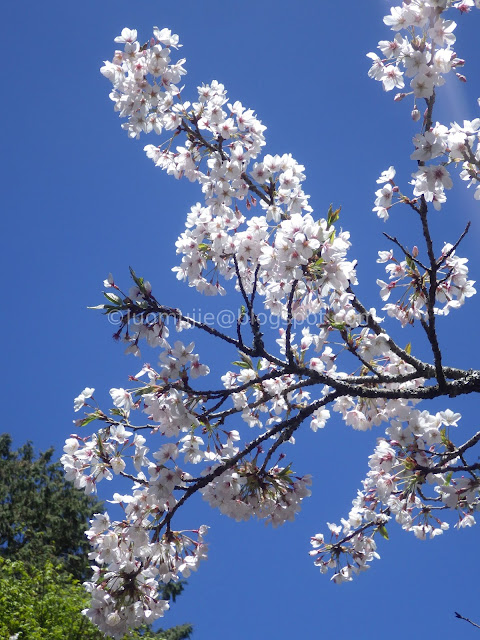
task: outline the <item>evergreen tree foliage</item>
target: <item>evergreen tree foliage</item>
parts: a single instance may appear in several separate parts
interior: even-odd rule
[[[54,563],[61,562],[72,576],[81,580],[89,574],[88,554],[89,545],[84,533],[88,521],[94,513],[102,509],[102,504],[95,499],[75,489],[72,484],[66,481],[61,463],[52,461],[54,451],[52,447],[36,456],[32,443],[28,442],[16,450],[12,450],[12,437],[7,433],[0,435],[0,556],[29,563],[44,564],[48,559]]]

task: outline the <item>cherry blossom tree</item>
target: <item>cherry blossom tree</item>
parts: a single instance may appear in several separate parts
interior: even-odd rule
[[[373,211],[386,222],[393,208],[407,208],[418,219],[420,232],[415,240],[387,236],[391,247],[378,253],[388,275],[377,281],[382,309],[367,308],[357,293],[356,261],[350,258],[350,235],[339,226],[340,208],[332,206],[322,216],[316,215],[303,189],[304,169],[291,155],[263,155],[266,129],[253,110],[227,98],[225,87],[216,81],[200,86],[193,103],[184,98],[185,59],[178,58],[179,37],[166,28],[154,28],[152,38],[143,44],[134,29],[125,28],[115,40],[122,47],[100,71],[114,85],[110,96],[130,138],[156,133],[161,143],[145,145],[146,156],[168,174],[200,184],[202,197],[188,212],[184,231],[175,243],[181,262],[173,269],[178,279],[206,296],[226,296],[236,315],[230,331],[189,315],[157,298],[151,284],[131,270],[133,285],[127,293],[111,274],[104,282],[107,302],[96,307],[120,323],[116,336],[127,344],[126,351],[139,357],[142,348],[158,349],[158,366],[143,365],[130,378],[128,388],[111,388],[112,410],[97,406],[92,388],[85,388],[75,400],[75,411],[87,410],[75,425],[83,427],[96,421],[100,428],[90,436],[73,435],[67,440],[62,459],[68,479],[91,494],[101,480],[120,476],[131,483],[130,493],[113,495],[112,502],[123,510],[123,518],[115,521],[108,513],[96,514],[87,533],[92,546],[93,576],[87,587],[93,599],[86,614],[104,632],[119,639],[128,629],[162,617],[169,605],[160,597],[161,585],[189,575],[207,555],[205,524],[188,531],[175,529],[176,514],[195,493],[223,513],[239,521],[255,517],[277,526],[294,519],[310,492],[311,476],[297,474],[288,459],[298,429],[322,430],[335,412],[351,428],[362,431],[381,426],[385,429],[368,461],[369,470],[346,518],[311,537],[313,563],[337,584],[351,580],[377,558],[376,536],[384,536],[393,520],[422,540],[442,534],[447,528],[473,526],[479,502],[480,466],[474,455],[480,432],[467,439],[459,437],[461,415],[448,407],[448,399],[480,391],[480,371],[447,366],[436,327],[476,293],[466,262],[458,252],[469,227],[451,241],[435,247],[431,230],[452,186],[455,171],[480,201],[480,119],[443,124],[435,120],[435,98],[449,73],[466,80],[459,71],[466,63],[455,53],[455,15],[480,8],[480,0],[410,0],[392,9],[383,21],[395,35],[378,43],[379,54],[371,53],[369,75],[400,100],[419,129],[412,143],[412,176],[398,176],[392,165],[379,176]],[[235,360],[218,383],[206,383],[210,370],[189,336],[204,333]],[[432,356],[423,360],[389,336],[396,322],[425,334]],[[443,410],[433,412],[427,400],[445,399]]]

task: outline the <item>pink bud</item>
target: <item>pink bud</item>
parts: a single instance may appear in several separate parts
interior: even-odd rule
[[[419,252],[419,250],[417,246],[414,246],[412,250],[412,257],[416,258],[418,256]]]
[[[458,79],[462,82],[467,82],[467,78],[463,75],[458,73],[456,75]]]
[[[411,113],[411,117],[414,122],[416,122],[420,119],[421,115],[419,110],[415,107],[412,111]]]
[[[406,95],[406,93],[397,93],[394,97],[394,101],[400,101],[404,99]]]

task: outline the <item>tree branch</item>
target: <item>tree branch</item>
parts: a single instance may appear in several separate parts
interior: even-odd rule
[[[480,629],[480,625],[465,617],[459,613],[458,612],[454,612],[456,617],[459,619],[461,619],[469,623],[475,627]]]

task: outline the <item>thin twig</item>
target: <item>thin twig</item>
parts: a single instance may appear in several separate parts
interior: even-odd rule
[[[480,625],[465,617],[459,613],[455,611],[455,616],[459,619],[461,619],[469,623],[475,627],[480,629]]]
[[[413,262],[419,266],[423,269],[428,272],[429,268],[425,266],[422,262],[415,258],[413,256],[397,239],[396,237],[393,237],[383,231],[383,235],[388,239],[395,244],[401,249],[405,256],[409,258]]]
[[[438,261],[438,267],[440,267],[445,261],[448,257],[450,257],[456,249],[467,234],[470,228],[471,224],[471,222],[469,221],[461,235],[457,241],[446,254],[442,255],[440,259]]]

